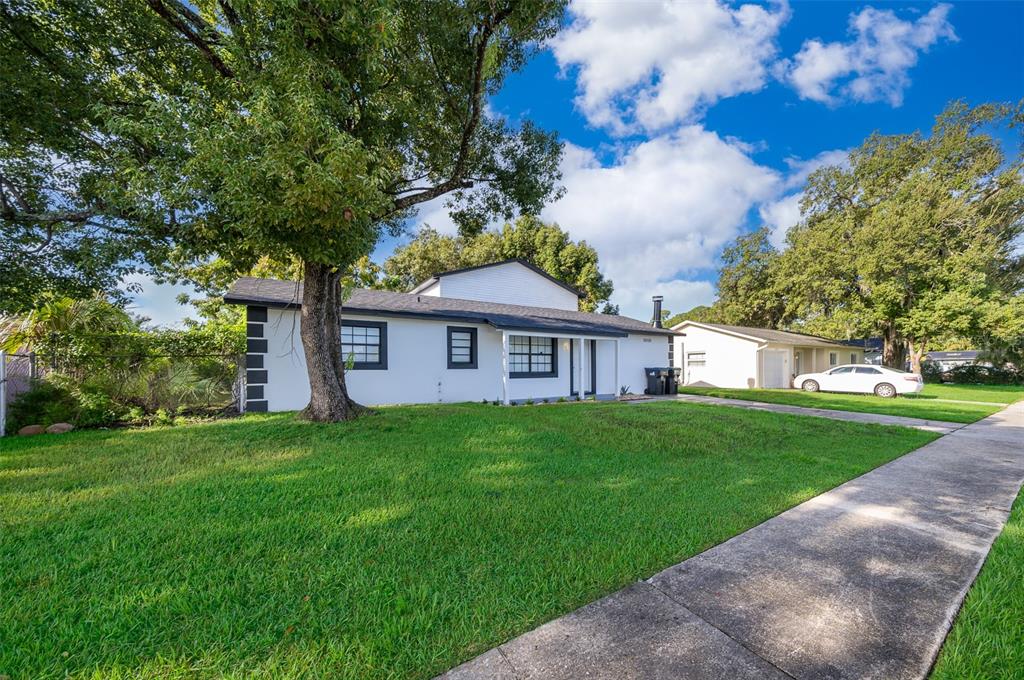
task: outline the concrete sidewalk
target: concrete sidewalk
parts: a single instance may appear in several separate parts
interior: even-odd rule
[[[966,593],[1005,522],[1024,477],[1024,403],[1020,403],[961,429],[784,513],[712,549],[518,637],[445,674],[445,678],[749,678],[925,678]]]
[[[797,406],[699,395],[680,394],[671,396],[657,397],[632,403],[642,404],[668,400],[707,404],[809,416],[856,422],[901,426],[944,434],[948,434],[966,426],[962,423],[898,416]]]

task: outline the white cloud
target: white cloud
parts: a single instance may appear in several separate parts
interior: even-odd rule
[[[454,235],[458,233],[458,227],[452,219],[445,204],[447,197],[440,197],[424,203],[419,206],[417,211],[416,220],[420,225],[428,226],[443,234],[450,235]]]
[[[790,14],[784,1],[768,9],[750,3],[734,9],[715,0],[697,0],[689,2],[580,2],[571,6],[572,22],[551,44],[561,68],[579,67],[577,105],[590,122],[622,135],[639,129],[655,131],[693,119],[698,112],[721,98],[762,89],[767,78],[767,64],[776,57],[776,34]]]
[[[817,39],[807,40],[792,61],[784,60],[776,66],[777,75],[794,87],[802,98],[834,105],[845,99],[864,102],[885,101],[894,106],[901,106],[904,91],[910,82],[908,72],[917,63],[919,55],[941,40],[958,40],[948,18],[952,5],[940,3],[915,21],[902,20],[892,11],[867,7],[850,17],[849,27],[852,41],[825,43]]]
[[[584,239],[598,251],[603,271],[613,280],[616,290],[612,300],[620,305],[624,314],[645,318],[650,314],[650,295],[664,294],[666,307],[679,312],[712,299],[711,283],[693,280],[699,272],[709,270],[723,244],[737,235],[754,205],[775,195],[781,182],[777,172],[754,163],[743,150],[699,126],[689,126],[625,149],[613,165],[602,165],[592,151],[567,144],[562,170],[566,196],[543,211],[542,217],[556,222],[577,240]]]
[[[585,240],[597,250],[603,272],[613,280],[616,289],[612,299],[624,314],[644,319],[651,315],[651,295],[663,294],[666,307],[676,313],[714,300],[713,283],[700,279],[709,274],[722,247],[745,227],[751,208],[775,197],[783,187],[780,174],[751,160],[749,146],[737,140],[726,139],[695,124],[638,144],[622,147],[615,161],[604,165],[592,150],[566,143],[561,169],[566,196],[543,210],[541,218],[558,223],[575,240]],[[417,222],[451,235],[457,231],[440,200],[421,206]]]
[[[826,166],[838,166],[844,168],[849,166],[849,149],[836,149],[821,152],[809,159],[801,159],[793,157],[787,158],[785,162],[789,169],[785,182],[785,188],[789,189],[803,186],[814,171]]]
[[[809,159],[790,158],[785,160],[790,170],[782,185],[785,191],[800,190],[786,194],[762,204],[758,209],[762,224],[770,229],[770,242],[777,248],[784,248],[787,231],[801,221],[800,203],[803,197],[802,189],[811,173],[822,167],[829,166],[847,167],[849,160],[849,149],[836,149],[822,152]]]
[[[770,241],[778,250],[784,247],[786,234],[791,227],[796,225],[801,220],[800,203],[802,196],[802,191],[782,197],[777,200],[768,202],[759,207],[759,215],[764,225],[770,229]]]

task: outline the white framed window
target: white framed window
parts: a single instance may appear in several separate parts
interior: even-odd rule
[[[509,369],[511,378],[557,377],[557,340],[554,338],[512,335],[509,340]]]
[[[361,321],[353,321],[343,320],[341,332],[342,356],[346,364],[351,363],[352,370],[387,370],[387,324],[383,322]]]
[[[838,356],[837,352],[829,352],[829,366],[836,366],[838,363]]]
[[[705,366],[706,364],[706,352],[689,352],[687,355],[687,363],[688,367]]]

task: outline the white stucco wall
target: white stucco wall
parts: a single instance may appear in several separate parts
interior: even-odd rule
[[[740,388],[755,387],[759,384],[759,369],[758,342],[741,338],[694,326],[687,326],[681,329],[686,335],[676,339],[675,358],[675,365],[683,369],[681,379],[684,385],[702,382],[718,387]],[[687,355],[695,352],[704,352],[706,356],[706,363],[704,367],[690,366],[686,360]]]
[[[430,295],[438,295],[443,297],[570,310],[578,309],[578,299],[576,295],[519,263],[510,262],[499,266],[487,267],[467,272],[445,275],[422,293]]]
[[[765,385],[764,360],[766,351],[777,351],[783,353],[786,387],[790,387],[790,381],[798,372],[805,373],[829,370],[829,352],[837,352],[837,365],[852,363],[863,363],[863,350],[842,346],[834,348],[822,347],[801,347],[785,343],[768,343],[745,339],[714,330],[691,326],[686,326],[678,329],[687,335],[675,338],[675,352],[674,365],[683,369],[682,380],[684,384],[703,382],[719,387],[737,388],[760,387]],[[687,354],[702,351],[706,353],[706,366],[702,368],[688,366],[686,360]],[[799,368],[796,361],[797,352],[800,356]]]
[[[631,392],[642,394],[646,388],[647,382],[645,367],[668,367],[668,349],[667,336],[641,335],[630,335],[629,338],[620,341],[620,371],[619,386],[628,386]]]
[[[387,323],[387,346],[388,366],[386,370],[349,370],[346,380],[351,396],[358,402],[369,405],[499,400],[502,396],[502,332],[486,325],[390,317],[348,315],[347,319]],[[308,379],[299,331],[298,312],[291,310],[269,309],[264,331],[267,347],[264,362],[268,382],[263,390],[269,411],[299,410],[306,405],[309,395]],[[667,361],[667,340],[661,336],[633,335],[620,339],[620,384],[630,385],[634,391],[643,391],[645,366],[664,366]],[[569,338],[557,338],[558,376],[549,378],[518,378],[509,380],[510,399],[516,400],[567,397],[570,393]],[[450,325],[476,328],[478,341],[478,369],[447,369],[447,329]],[[597,385],[599,394],[615,394],[614,340],[597,340]],[[589,369],[584,372],[585,384],[589,386]]]

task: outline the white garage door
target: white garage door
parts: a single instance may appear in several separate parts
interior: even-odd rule
[[[764,350],[764,386],[768,388],[783,388],[787,387],[786,369],[787,357],[788,353],[783,350]]]

